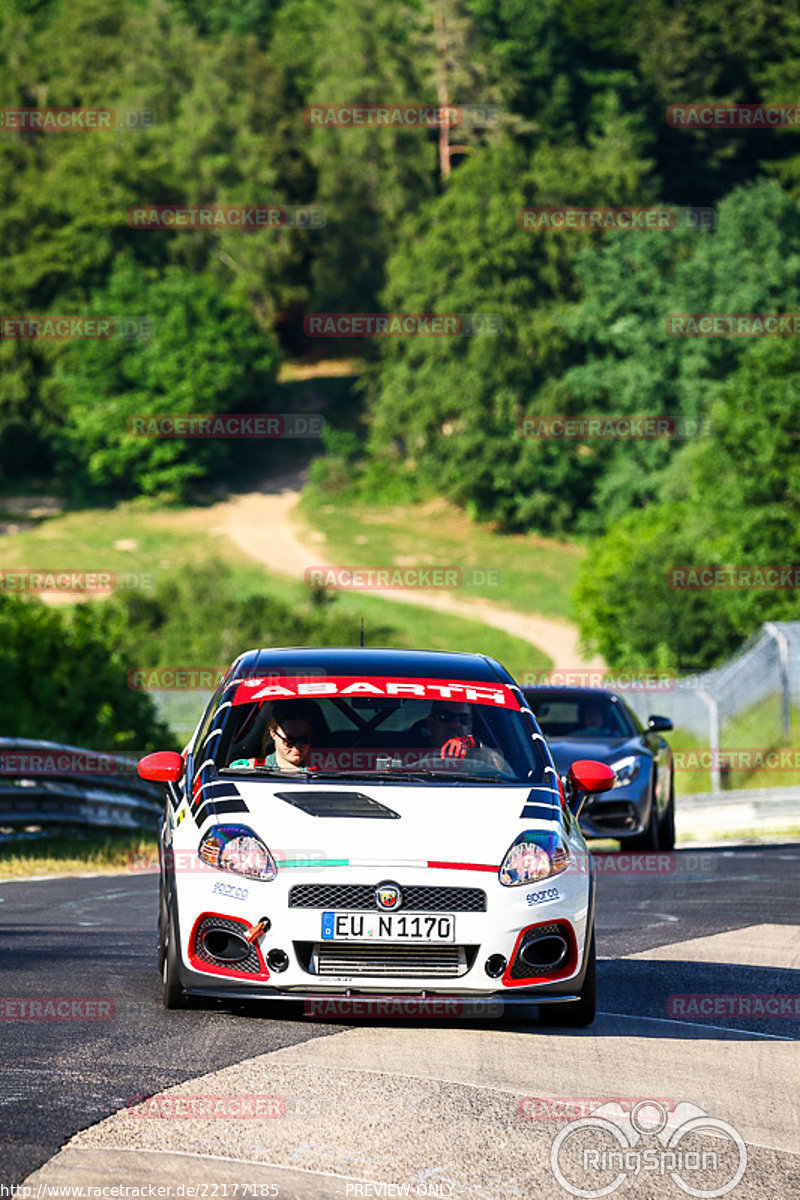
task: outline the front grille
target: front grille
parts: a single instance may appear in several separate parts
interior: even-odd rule
[[[223,966],[246,973],[259,974],[261,969],[258,956],[255,947],[251,946],[250,952],[246,958],[240,961],[228,963],[222,962],[208,953],[202,941],[204,933],[212,929],[224,929],[242,936],[247,929],[246,923],[213,916],[203,918],[196,932],[194,951],[197,958],[202,961],[218,967]]]
[[[334,943],[330,944],[294,943],[298,960],[309,973],[319,976],[344,975],[350,976],[455,978],[465,974],[470,968],[475,959],[477,947],[446,945],[422,945],[418,946]]]
[[[345,885],[304,884],[293,886],[289,893],[289,907],[300,908],[371,910],[379,911],[375,896],[376,887],[369,885]],[[403,898],[402,911],[475,912],[486,911],[486,895],[483,890],[476,888],[410,886],[401,889]]]
[[[526,937],[521,943],[517,955],[509,973],[511,979],[535,978],[539,976],[546,976],[553,973],[552,968],[545,966],[530,966],[522,960],[520,953],[524,946],[533,940],[552,934],[558,934],[562,936],[571,944],[571,940],[569,936],[567,927],[560,923],[553,923],[548,925],[537,927],[534,933]],[[556,973],[560,973],[566,968],[562,965]],[[570,965],[568,959],[566,965]]]

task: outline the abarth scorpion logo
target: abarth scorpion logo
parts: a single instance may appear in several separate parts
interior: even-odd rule
[[[386,883],[378,886],[375,891],[375,898],[377,906],[381,909],[386,910],[396,910],[400,908],[402,904],[402,895],[400,889],[395,885]]]

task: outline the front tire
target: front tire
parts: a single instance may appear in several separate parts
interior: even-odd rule
[[[174,905],[171,905],[168,913],[166,932],[166,944],[161,946],[159,956],[162,960],[162,999],[165,1008],[171,1010],[182,1008],[186,1006],[186,997],[181,984],[179,974],[179,939],[178,927]]]
[[[671,777],[669,799],[659,827],[659,848],[668,851],[674,850],[676,838],[675,829],[675,810],[674,777]]]
[[[632,838],[624,840],[621,844],[621,849],[652,851],[658,851],[660,847],[659,830],[659,819],[657,809],[655,785],[651,789],[651,805],[648,823],[643,833]]]
[[[578,1000],[560,1003],[543,1003],[538,1005],[539,1016],[541,1023],[562,1027],[580,1028],[591,1025],[595,1019],[597,999],[595,930],[593,924],[588,955],[586,971]]]

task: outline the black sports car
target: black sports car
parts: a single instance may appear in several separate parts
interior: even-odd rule
[[[646,729],[619,695],[599,688],[559,687],[554,686],[522,689],[548,742],[563,783],[572,762],[583,758],[603,761],[616,772],[617,782],[608,792],[587,797],[580,811],[580,824],[585,837],[619,838],[628,849],[672,850],[675,842],[674,799],[674,772],[672,751],[662,735],[673,728],[669,718],[656,715],[649,716]]]

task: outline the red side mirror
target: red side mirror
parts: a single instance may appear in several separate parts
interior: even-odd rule
[[[178,782],[182,777],[184,770],[184,761],[181,755],[175,752],[166,751],[149,754],[138,762],[138,773],[143,779],[160,782]]]
[[[578,760],[571,765],[569,775],[573,787],[582,791],[594,793],[603,792],[612,788],[616,779],[616,773],[607,765],[594,760]]]

